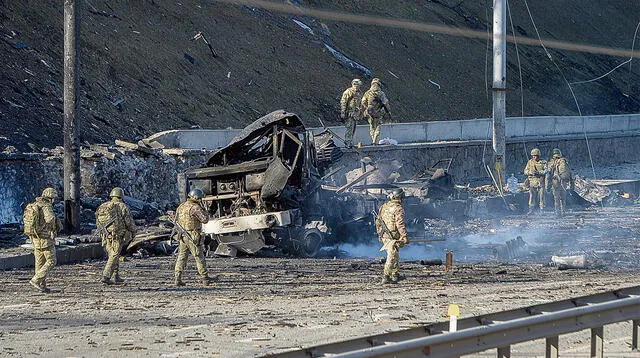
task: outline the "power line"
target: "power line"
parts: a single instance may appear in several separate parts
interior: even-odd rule
[[[392,18],[368,15],[362,15],[330,10],[316,9],[262,0],[213,0],[217,2],[235,5],[242,5],[270,10],[293,15],[304,15],[327,20],[402,29],[461,37],[486,40],[488,36],[485,32],[481,31],[413,21],[414,20]],[[584,44],[572,43],[564,41],[550,40],[544,40],[545,45],[549,48],[572,51],[606,55],[618,57],[633,57],[633,51],[622,49]],[[527,37],[519,37],[519,45],[539,46],[541,40]],[[514,40],[507,38],[507,42],[513,42]]]

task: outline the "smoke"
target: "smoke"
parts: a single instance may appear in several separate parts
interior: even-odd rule
[[[592,264],[606,264],[622,267],[637,267],[640,263],[640,259],[630,247],[634,246],[640,231],[640,221],[631,219],[640,212],[640,206],[628,208],[601,208],[572,213],[560,220],[550,212],[535,216],[516,216],[490,222],[489,226],[478,225],[478,221],[462,223],[470,233],[447,237],[445,242],[411,243],[400,249],[400,260],[405,261],[412,261],[438,259],[444,260],[446,251],[454,251],[454,261],[460,263],[490,262],[548,264],[552,255],[567,256],[584,254]],[[340,244],[337,248],[351,258],[378,258],[387,256],[385,251],[379,251],[382,246],[374,237],[365,242],[357,244],[347,243]],[[515,248],[506,244],[516,242],[519,236],[526,245]]]

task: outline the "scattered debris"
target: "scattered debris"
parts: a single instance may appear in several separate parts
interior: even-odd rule
[[[210,43],[206,38],[202,32],[197,32],[191,40],[192,41],[196,41],[200,39],[202,39],[207,46],[208,46],[213,57],[217,59],[218,55],[211,44]],[[194,61],[193,60],[192,65],[195,61],[195,58]],[[186,56],[187,56],[186,52],[185,55]]]
[[[551,259],[552,264],[558,266],[559,269],[582,268],[584,268],[587,264],[585,255],[565,256],[557,256],[553,255]]]

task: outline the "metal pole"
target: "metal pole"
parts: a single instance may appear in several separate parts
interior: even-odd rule
[[[558,336],[554,336],[552,337],[547,337],[546,339],[546,343],[545,358],[558,358],[559,356],[558,347],[559,349],[559,338]]]
[[[78,100],[79,56],[80,18],[78,14],[78,7],[75,0],[64,0],[64,127],[63,131],[64,143],[64,210],[65,216],[64,225],[66,232],[75,233],[80,230],[80,187],[81,183],[80,172],[79,123],[78,111],[79,105]]]
[[[604,358],[603,347],[603,326],[599,326],[591,329],[591,349],[590,358]]]
[[[633,351],[637,351],[639,350],[640,336],[640,320],[633,320],[632,323],[632,349]]]
[[[505,135],[506,99],[506,0],[493,0],[493,7],[494,11],[493,16],[493,84],[492,88],[493,92],[493,144],[495,167],[497,175],[498,184],[502,187],[505,176],[505,154],[506,150]]]

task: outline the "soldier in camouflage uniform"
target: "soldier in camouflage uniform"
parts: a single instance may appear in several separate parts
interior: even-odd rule
[[[136,228],[130,210],[126,204],[122,201],[124,194],[122,188],[116,187],[110,193],[111,200],[100,205],[96,211],[96,224],[102,240],[102,244],[107,252],[108,258],[103,273],[102,283],[111,284],[111,278],[113,277],[115,283],[121,283],[125,281],[119,276],[119,266],[120,256],[123,244],[136,234]]]
[[[533,214],[536,204],[538,204],[541,212],[543,211],[545,203],[544,202],[544,192],[546,175],[547,167],[546,169],[547,161],[540,159],[541,153],[538,148],[534,148],[531,152],[532,157],[528,162],[524,170],[524,174],[527,175],[530,196],[529,199],[529,210],[527,214]]]
[[[182,276],[189,253],[195,257],[196,265],[202,284],[206,286],[211,282],[206,265],[204,255],[204,239],[202,235],[202,224],[207,223],[209,219],[209,216],[205,209],[201,206],[200,202],[204,195],[203,191],[199,189],[194,189],[189,194],[189,198],[177,208],[175,224],[179,234],[179,251],[177,261],[175,267],[175,286],[185,286],[182,280]]]
[[[44,189],[41,197],[36,198],[35,202],[38,212],[37,226],[33,235],[28,236],[33,245],[35,262],[35,274],[29,283],[42,292],[51,292],[47,287],[46,278],[48,274],[56,264],[57,260],[55,246],[55,238],[57,234],[62,228],[61,222],[55,215],[53,208],[53,203],[58,197],[56,190],[51,187]]]
[[[553,155],[552,159],[548,164],[548,175],[546,185],[547,192],[552,190],[554,201],[555,214],[559,217],[564,216],[565,210],[567,191],[569,189],[574,190],[574,183],[568,161],[565,157],[562,156],[560,149],[556,148],[552,150]]]
[[[372,144],[377,144],[377,139],[380,133],[380,126],[383,120],[385,110],[390,116],[391,114],[389,106],[389,102],[385,94],[381,89],[380,85],[380,81],[378,78],[374,78],[371,83],[371,88],[364,93],[361,103],[361,107],[370,125],[370,135],[372,139]]]
[[[357,122],[361,119],[362,115],[361,105],[362,97],[361,86],[363,82],[359,79],[353,79],[351,83],[353,85],[344,91],[342,95],[340,104],[341,112],[340,118],[344,121],[346,130],[345,131],[345,144],[347,147],[351,147],[353,143],[353,138],[355,131]]]
[[[398,282],[399,258],[398,250],[408,243],[408,236],[405,225],[405,214],[402,204],[402,200],[405,192],[401,189],[394,189],[390,196],[391,200],[381,206],[379,213],[376,219],[376,229],[379,236],[379,240],[384,244],[383,249],[387,251],[387,257],[384,270],[383,284]]]

